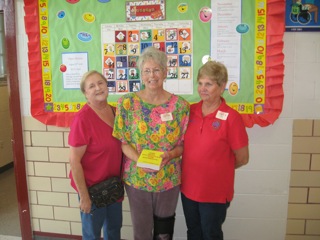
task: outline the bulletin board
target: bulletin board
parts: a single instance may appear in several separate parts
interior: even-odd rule
[[[273,123],[281,113],[283,98],[282,84],[283,80],[283,46],[284,16],[285,2],[277,0],[226,1],[206,0],[200,1],[186,0],[182,2],[169,0],[140,1],[108,0],[87,1],[73,0],[60,1],[46,0],[25,0],[25,24],[28,37],[28,50],[32,116],[45,124],[64,127],[68,127],[75,113],[80,110],[85,103],[85,99],[79,88],[79,81],[84,72],[94,69],[103,73],[108,79],[109,96],[107,101],[113,104],[125,93],[137,91],[141,88],[139,70],[135,64],[142,50],[148,46],[153,46],[165,51],[168,57],[168,68],[165,89],[184,98],[191,103],[199,101],[196,80],[197,71],[206,60],[217,60],[225,63],[229,72],[229,83],[223,95],[229,105],[241,113],[247,127],[251,127],[255,124],[267,126]],[[233,39],[225,34],[225,26],[229,26],[235,23],[236,34],[232,33]],[[218,21],[223,15],[228,24]],[[230,51],[235,45],[239,48],[232,51],[232,58]],[[228,17],[237,15],[237,20]]]

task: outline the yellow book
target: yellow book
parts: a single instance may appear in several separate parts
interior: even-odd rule
[[[163,153],[163,152],[151,150],[143,149],[138,160],[137,165],[138,167],[147,168],[155,170],[159,170],[161,165],[162,159],[162,157],[160,157]]]

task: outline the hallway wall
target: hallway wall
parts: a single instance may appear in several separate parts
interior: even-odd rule
[[[32,217],[33,231],[73,235],[81,235],[81,228],[78,195],[70,185],[70,181],[68,175],[70,170],[69,159],[69,150],[67,142],[69,128],[60,128],[52,126],[46,126],[31,117],[27,116],[23,120],[24,137],[25,147],[25,155],[27,163],[27,170],[31,209]],[[126,197],[123,206],[123,220],[122,237],[125,239],[130,239],[132,232],[129,208]]]
[[[320,120],[311,120],[294,120],[293,130],[292,159],[292,167],[289,196],[288,216],[287,233],[286,240],[297,240],[301,239],[310,240],[316,240],[320,239]]]

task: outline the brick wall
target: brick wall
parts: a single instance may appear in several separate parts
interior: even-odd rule
[[[288,210],[287,231],[286,240],[320,240],[320,120],[294,120],[293,127],[292,152],[291,178],[290,182]]]
[[[70,181],[68,175],[70,170],[69,159],[69,148],[67,142],[69,132],[69,128],[62,128],[44,125],[31,117],[24,117],[23,121],[25,152],[27,167],[27,173],[30,205],[33,231],[69,235],[81,235],[81,225],[78,198],[77,194],[70,185]],[[127,239],[132,239],[132,230],[129,205],[126,197],[123,206],[123,219],[122,238]]]

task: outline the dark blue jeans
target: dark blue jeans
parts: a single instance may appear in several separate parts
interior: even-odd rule
[[[120,240],[121,231],[122,223],[122,202],[117,202],[109,206],[101,208],[96,208],[94,204],[92,204],[91,213],[87,214],[82,212],[80,212],[82,224],[82,228],[83,240],[100,240],[101,233],[101,229],[103,229],[104,240]]]
[[[197,202],[187,198],[184,194],[181,193],[182,204],[184,212],[187,228],[187,240],[223,240],[223,236],[222,225],[226,218],[227,209],[231,203],[228,202],[224,204],[218,203],[205,203]]]

